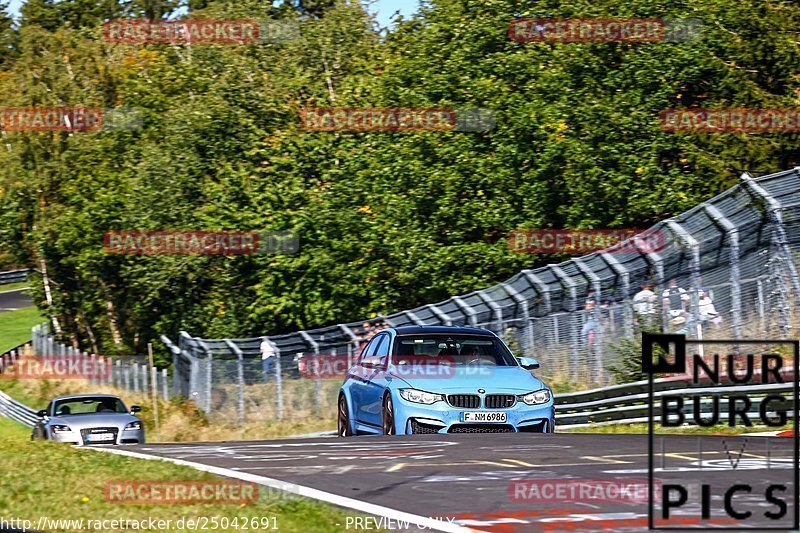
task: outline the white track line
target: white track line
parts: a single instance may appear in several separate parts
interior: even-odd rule
[[[385,517],[394,521],[409,522],[410,526],[419,526],[427,529],[452,533],[473,533],[479,531],[442,520],[438,520],[416,515],[342,496],[312,488],[258,475],[200,463],[167,457],[151,455],[114,448],[107,448],[85,447],[89,449],[147,460],[161,460],[207,472],[221,476],[255,483],[343,507],[363,512],[371,515]]]
[[[30,287],[25,287],[18,289],[14,289],[0,292],[0,295],[5,294],[13,293],[15,292],[19,292],[30,289]]]

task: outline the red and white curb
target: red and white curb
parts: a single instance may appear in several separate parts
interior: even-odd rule
[[[747,433],[740,435],[742,436],[765,437],[794,437],[795,434],[793,430],[783,430],[779,431],[765,432],[751,433]]]

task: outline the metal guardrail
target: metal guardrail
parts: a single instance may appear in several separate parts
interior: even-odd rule
[[[16,270],[12,271],[0,272],[0,285],[10,284],[13,283],[26,281],[28,277],[30,270],[25,269],[21,270]]]
[[[558,395],[555,396],[557,429],[567,429],[603,425],[641,423],[648,421],[649,409],[648,381],[644,380],[626,384]],[[698,386],[692,387],[690,379],[663,378],[654,380],[653,394],[656,399],[666,395],[688,397],[696,395],[710,395],[725,392],[748,392],[748,397],[758,397],[773,393],[793,393],[793,379],[789,375],[784,383],[734,386]],[[684,410],[687,417],[694,416],[692,402],[686,402]],[[728,410],[721,408],[719,414],[721,418],[727,416]],[[660,416],[660,409],[654,405],[654,416]],[[757,410],[747,413],[755,417],[759,414]],[[701,404],[701,409],[710,403],[706,401]],[[788,411],[786,416],[792,416],[792,412]]]
[[[38,420],[36,413],[37,411],[15,400],[0,390],[0,414],[5,416],[29,427],[33,427]],[[23,351],[28,345],[22,344],[0,355],[0,374],[8,366],[13,364],[21,355]]]

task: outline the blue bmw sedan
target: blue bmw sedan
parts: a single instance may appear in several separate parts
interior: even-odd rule
[[[540,366],[535,359],[523,357],[516,359],[503,341],[490,331],[476,328],[432,326],[411,326],[385,329],[373,337],[365,347],[355,365],[349,369],[338,398],[338,433],[341,437],[365,434],[486,433],[511,432],[551,433],[554,429],[554,406],[552,390],[530,372]]]

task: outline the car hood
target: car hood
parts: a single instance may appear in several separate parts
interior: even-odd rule
[[[100,427],[119,427],[124,428],[124,426],[131,422],[137,421],[140,419],[127,413],[99,413],[95,414],[62,415],[55,417],[51,417],[48,422],[50,424],[61,424],[69,426],[73,430],[77,430],[85,428]]]
[[[437,376],[429,375],[408,375],[413,373],[392,367],[389,373],[411,387],[431,392],[444,391],[477,392],[478,387],[484,389],[488,392],[499,392],[506,391],[518,393],[529,392],[546,388],[546,385],[529,371],[520,367],[458,366],[447,369]]]

